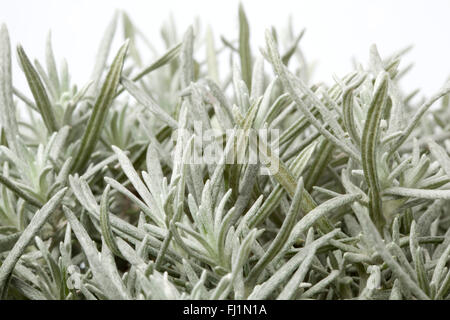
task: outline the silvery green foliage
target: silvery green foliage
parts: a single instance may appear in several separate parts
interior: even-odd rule
[[[0,29],[0,295],[4,299],[450,299],[450,155],[450,86],[446,85],[430,98],[417,98],[418,91],[401,91],[399,82],[407,69],[399,61],[407,49],[382,58],[374,45],[370,50],[370,61],[327,85],[310,83],[311,68],[299,47],[304,31],[294,32],[291,20],[286,31],[267,30],[265,44],[259,52],[250,46],[250,26],[242,5],[238,10],[239,30],[217,40],[212,30],[196,24],[180,34],[171,20],[160,30],[166,49],[159,53],[123,11],[115,14],[102,39],[92,73],[79,87],[71,82],[67,62],[57,65],[49,33],[44,63],[33,61],[26,49],[17,46],[17,57],[30,89],[13,87],[11,64],[13,54],[6,25]],[[226,139],[210,142],[230,152],[235,146],[242,155],[252,147],[247,135],[250,129],[279,129],[278,155],[269,144],[258,164],[220,163],[193,164],[195,139],[199,134],[196,122],[204,129],[213,129]],[[112,47],[121,27],[126,39],[120,48]],[[278,164],[269,176],[260,174],[260,168]]]

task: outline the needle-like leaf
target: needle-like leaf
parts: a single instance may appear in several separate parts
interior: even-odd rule
[[[37,107],[41,115],[49,133],[53,133],[54,131],[58,131],[58,127],[54,112],[53,107],[51,103],[46,90],[38,73],[32,64],[22,47],[19,45],[17,48],[17,52],[19,59],[27,80],[29,86],[34,98]]]
[[[83,170],[93,151],[99,139],[109,109],[113,101],[119,83],[126,54],[129,45],[127,41],[120,49],[111,67],[96,101],[91,115],[81,142],[81,144],[73,163],[72,171],[75,172]]]

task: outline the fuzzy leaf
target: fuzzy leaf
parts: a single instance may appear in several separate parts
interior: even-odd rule
[[[73,163],[72,171],[78,171],[83,170],[93,151],[99,139],[109,108],[113,101],[119,82],[127,50],[129,45],[127,41],[120,49],[111,67],[98,97],[96,101],[84,134],[82,140],[81,144]]]

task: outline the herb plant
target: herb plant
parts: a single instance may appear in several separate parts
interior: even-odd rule
[[[33,60],[19,44],[16,55],[29,86],[29,94],[13,85],[11,61],[12,50],[6,25],[0,29],[0,294],[2,299],[449,299],[450,295],[450,101],[448,84],[430,98],[418,98],[418,91],[401,91],[398,83],[409,68],[401,68],[400,59],[407,49],[382,58],[374,45],[367,65],[359,64],[348,75],[334,78],[334,84],[310,83],[311,68],[299,46],[304,31],[295,34],[291,23],[282,33],[271,27],[266,33],[265,46],[258,51],[250,46],[250,29],[243,6],[239,7],[239,31],[234,41],[223,37],[218,45],[210,28],[190,27],[180,39],[172,21],[160,30],[167,50],[159,54],[124,12],[118,12],[113,18],[100,45],[93,72],[80,87],[72,83],[66,61],[58,68],[49,35],[47,42],[45,63]],[[191,159],[200,152],[195,144],[203,129],[218,133],[207,145],[223,150],[222,157],[230,156],[231,161],[196,162]],[[238,162],[237,158],[252,151],[251,131],[272,131],[275,140],[267,144],[256,162]],[[120,25],[127,40],[111,58],[112,44]]]

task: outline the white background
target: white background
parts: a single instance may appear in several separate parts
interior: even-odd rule
[[[249,0],[243,2],[251,27],[252,42],[258,46],[264,46],[264,30],[272,25],[283,27],[291,13],[297,32],[306,26],[307,32],[301,43],[308,60],[319,62],[314,78],[331,83],[333,74],[342,75],[350,70],[352,56],[366,63],[370,44],[376,43],[382,55],[387,55],[410,44],[416,45],[402,63],[415,62],[415,67],[405,79],[404,84],[410,90],[421,88],[424,94],[430,95],[442,85],[450,74],[450,0],[380,0],[376,1],[360,0],[311,0],[291,1],[285,0],[265,1]],[[160,44],[159,35],[161,24],[172,12],[181,32],[199,15],[205,24],[211,24],[217,37],[222,34],[229,39],[237,38],[238,24],[237,18],[238,0],[217,1],[197,0],[59,0],[0,0],[0,22],[7,24],[14,47],[20,41],[29,56],[43,59],[45,41],[48,30],[52,30],[54,47],[57,58],[64,57],[68,60],[72,78],[81,85],[87,82],[94,60],[99,41],[116,8],[125,9],[137,24],[155,44]],[[23,77],[16,66],[14,72],[16,85],[23,86]]]

